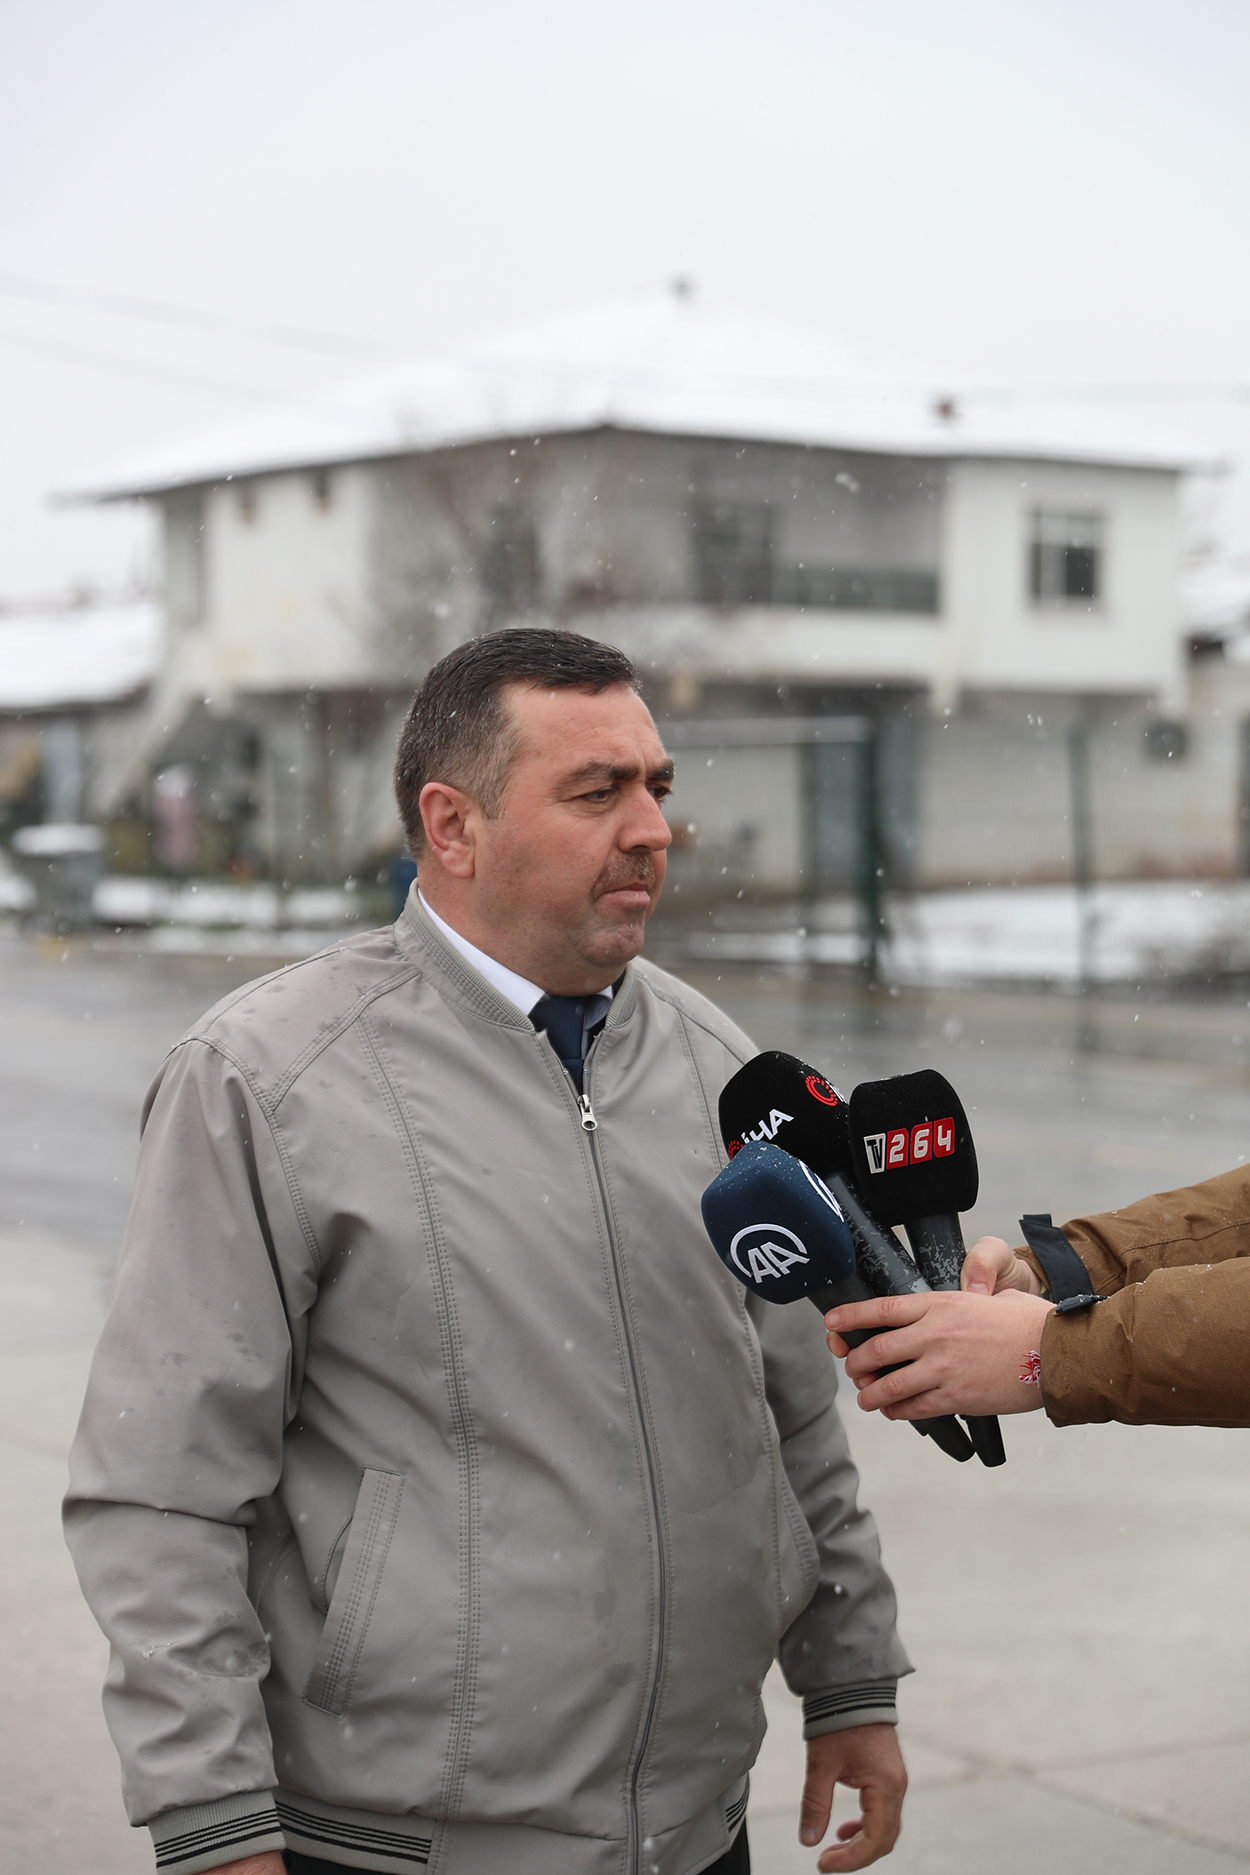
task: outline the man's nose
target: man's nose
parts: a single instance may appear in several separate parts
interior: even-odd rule
[[[643,848],[655,852],[667,849],[672,840],[672,830],[665,819],[660,804],[648,790],[641,790],[631,801],[631,811],[622,828],[621,846],[628,851]]]

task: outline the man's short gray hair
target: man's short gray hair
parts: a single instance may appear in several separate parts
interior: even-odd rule
[[[618,684],[637,689],[638,677],[633,663],[617,648],[568,631],[540,628],[513,628],[474,639],[456,648],[432,668],[413,699],[400,738],[394,774],[395,792],[410,851],[417,857],[425,839],[419,804],[422,789],[431,781],[442,781],[468,794],[490,819],[500,811],[510,768],[518,751],[518,730],[508,711],[504,692],[511,683],[527,683],[546,688],[577,688],[594,694]]]

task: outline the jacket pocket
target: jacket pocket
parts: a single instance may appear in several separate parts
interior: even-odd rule
[[[780,1478],[780,1493],[785,1520],[780,1533],[780,1637],[811,1601],[819,1580],[820,1562],[818,1549],[802,1510],[783,1472]]]
[[[361,1481],[345,1548],[325,1622],[303,1695],[306,1702],[337,1717],[345,1713],[398,1514],[404,1475],[366,1468]]]

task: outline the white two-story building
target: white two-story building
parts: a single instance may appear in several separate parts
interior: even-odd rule
[[[154,774],[175,763],[197,774],[202,813],[278,877],[343,876],[398,841],[388,777],[397,730],[412,689],[435,659],[466,636],[517,622],[552,622],[618,642],[640,662],[649,698],[678,755],[676,879],[716,892],[817,890],[844,883],[854,862],[858,732],[873,724],[888,871],[901,884],[1065,877],[1071,868],[1070,793],[1074,737],[1086,753],[1096,869],[1105,876],[1239,869],[1242,849],[1240,676],[1221,664],[1190,664],[1178,609],[1178,484],[1193,452],[1059,416],[967,405],[940,383],[884,369],[821,336],[713,311],[677,290],[542,322],[489,343],[425,356],[288,407],[264,411],[117,463],[79,493],[160,503],[165,525],[166,644],[141,731],[92,781],[99,812],[142,815]]]

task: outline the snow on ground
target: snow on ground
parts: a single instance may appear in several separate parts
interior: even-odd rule
[[[1065,885],[888,895],[885,910],[888,932],[879,964],[885,980],[911,984],[963,983],[996,980],[1079,982],[1081,913],[1076,892]],[[1088,960],[1091,980],[1109,982],[1250,970],[1250,881],[1164,881],[1099,885],[1089,893]],[[857,909],[850,899],[819,904],[805,929],[797,911],[791,927],[764,931],[733,930],[695,934],[687,940],[688,956],[737,962],[853,964],[860,956]]]
[[[92,906],[99,923],[117,926],[141,925],[274,930],[295,927],[328,928],[351,922],[359,915],[354,893],[346,889],[303,889],[282,895],[272,884],[206,880],[180,882],[142,876],[108,876],[95,887]]]
[[[891,894],[884,905],[888,932],[879,957],[881,974],[886,981],[921,985],[1010,981],[1072,985],[1080,981],[1080,909],[1075,891],[1066,885]],[[163,950],[229,949],[287,955],[309,954],[362,916],[353,889],[305,889],[284,894],[265,883],[107,876],[94,889],[94,915],[104,928],[150,928],[150,947]],[[1088,900],[1089,979],[1109,983],[1250,971],[1250,880],[1119,883],[1093,887]],[[686,933],[679,946],[688,960],[742,963],[856,965],[861,955],[859,907],[851,897],[772,912],[748,929],[745,915],[728,908],[718,916],[721,929]],[[0,914],[29,912],[33,895],[0,849]]]

